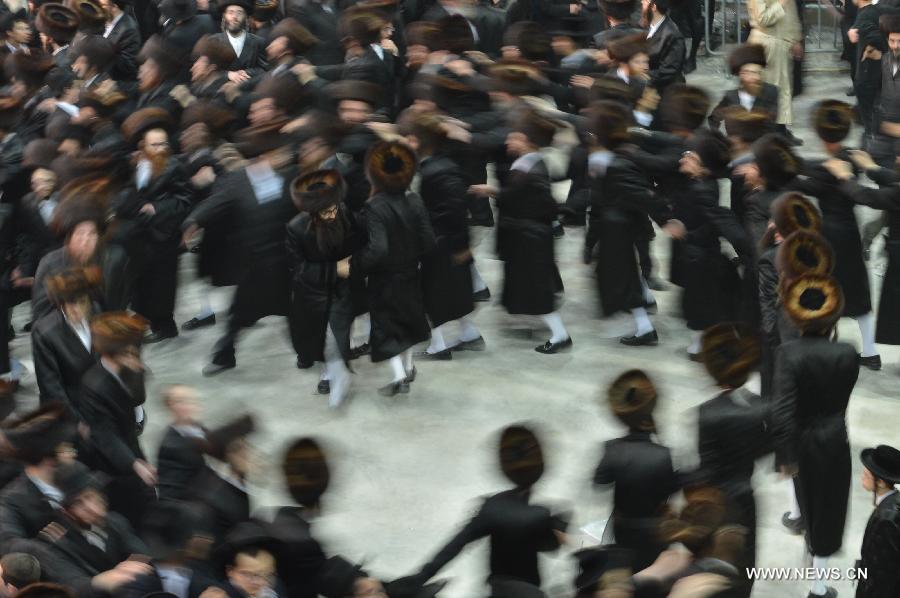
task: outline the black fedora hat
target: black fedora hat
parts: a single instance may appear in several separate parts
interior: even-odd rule
[[[900,450],[888,445],[880,445],[876,447],[864,449],[861,453],[861,460],[864,465],[875,477],[883,480],[891,484],[900,484]]]

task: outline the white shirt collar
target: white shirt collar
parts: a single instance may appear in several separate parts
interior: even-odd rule
[[[89,325],[86,321],[75,323],[68,319],[64,311],[62,313],[67,324],[76,334],[88,353],[91,352],[92,337]]]
[[[190,585],[192,574],[191,570],[187,568],[156,565],[156,570],[157,574],[160,579],[163,591],[168,592],[180,598],[188,598]]]
[[[616,72],[616,76],[620,79],[626,83],[629,83],[630,81],[629,75],[627,74],[625,66],[619,66]]]
[[[54,508],[58,507],[64,499],[64,495],[58,488],[26,473],[26,475],[31,482],[51,504],[53,504]]]
[[[741,89],[738,90],[739,101],[741,105],[744,109],[748,111],[752,110],[754,102],[756,98],[749,93]]]
[[[889,496],[898,492],[896,488],[876,498],[876,506],[878,506]]]
[[[69,44],[67,44],[57,48],[53,53],[52,55],[55,56],[69,48]]]
[[[615,157],[612,151],[604,150],[600,150],[591,153],[589,157],[589,173],[591,177],[604,176],[609,166]]]
[[[523,155],[514,161],[509,170],[517,170],[526,174],[531,171],[538,162],[542,160],[542,156],[540,152],[535,151]]]
[[[229,33],[226,32],[226,36],[228,40],[233,48],[236,56],[240,57],[245,43],[246,37],[246,32],[242,31],[237,37],[233,36]]]
[[[152,171],[152,166],[149,160],[145,159],[141,159],[138,163],[136,168],[135,183],[138,190],[142,189],[148,185],[151,179]]]
[[[369,45],[378,56],[381,60],[384,60],[384,53],[385,51],[383,47],[379,44],[374,43]]]
[[[668,17],[662,16],[664,17],[654,24],[652,23],[650,24],[647,36],[648,39],[653,37],[655,33],[666,19]]]
[[[106,27],[104,33],[104,38],[108,37],[117,24],[122,18],[124,16],[124,12],[119,14],[106,24]]]

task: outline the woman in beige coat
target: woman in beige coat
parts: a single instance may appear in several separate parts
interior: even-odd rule
[[[799,19],[795,0],[748,0],[747,4],[752,30],[747,43],[762,45],[765,49],[767,63],[765,71],[765,81],[779,87],[779,105],[777,121],[781,128],[785,128],[792,123],[792,84],[793,58],[802,56],[802,27]]]

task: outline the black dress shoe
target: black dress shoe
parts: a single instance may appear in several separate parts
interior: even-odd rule
[[[370,354],[371,350],[370,345],[368,342],[350,349],[351,360]]]
[[[693,362],[703,363],[705,361],[704,360],[701,353],[695,353],[687,352],[688,358]]]
[[[486,344],[482,336],[479,337],[470,341],[463,341],[449,348],[452,351],[484,351],[486,347]]]
[[[658,302],[654,301],[650,303],[645,303],[644,307],[648,314],[657,314],[658,312]]]
[[[304,361],[301,357],[297,356],[296,365],[298,369],[304,370],[313,367],[315,361]]]
[[[330,394],[331,389],[329,380],[320,380],[317,386],[317,393],[321,395],[326,395]]]
[[[154,344],[169,339],[177,337],[179,333],[178,333],[177,329],[170,329],[168,330],[155,330],[144,336],[143,343],[146,344]]]
[[[408,394],[410,390],[409,383],[405,380],[394,382],[379,389],[378,392],[381,396],[390,397],[400,394]]]
[[[860,355],[859,358],[859,362],[860,366],[874,371],[878,371],[882,369],[882,364],[881,360],[880,355],[876,355],[872,356],[864,357]]]
[[[189,331],[204,327],[212,326],[216,324],[216,317],[214,313],[210,315],[202,318],[192,318],[183,324],[181,328],[184,331]]]
[[[443,361],[452,360],[452,355],[451,350],[448,348],[438,352],[432,353],[426,352],[428,351],[419,352],[415,355],[416,359],[428,360],[437,361]]]
[[[490,300],[491,296],[490,290],[486,288],[473,293],[473,302],[487,302]]]
[[[656,330],[651,330],[653,331],[640,335],[634,335],[620,338],[620,343],[629,346],[654,346],[658,344],[658,336]]]
[[[652,275],[649,279],[645,279],[648,287],[654,291],[666,291],[669,287],[667,283],[658,277]]]
[[[689,74],[695,71],[697,68],[696,60],[687,60],[683,67],[684,74]]]
[[[211,377],[219,374],[226,370],[236,368],[236,362],[230,362],[223,364],[211,363],[205,366],[202,370],[202,375],[205,377]]]
[[[855,89],[852,85],[846,89],[845,94],[845,95],[849,97],[854,97],[856,94]]]
[[[784,512],[782,519],[782,525],[789,530],[788,531],[794,535],[800,535],[804,533],[805,525],[804,521],[802,517],[795,519],[790,518],[790,512]]]
[[[411,372],[408,372],[406,377],[403,382],[407,384],[411,384],[412,383],[416,380],[417,374],[417,370],[415,366],[414,366]]]
[[[535,347],[535,351],[544,354],[555,354],[561,351],[566,350],[571,348],[573,344],[571,337],[562,341],[554,343],[549,340],[542,345]]]
[[[782,134],[788,141],[792,146],[797,147],[801,146],[805,143],[803,140],[797,137],[789,130],[785,129]]]

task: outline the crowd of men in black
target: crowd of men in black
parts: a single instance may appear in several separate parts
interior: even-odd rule
[[[844,413],[861,368],[882,369],[876,343],[900,345],[900,178],[898,174],[900,15],[893,6],[862,1],[846,42],[857,44],[854,75],[858,107],[830,99],[817,103],[811,122],[829,157],[805,161],[779,113],[785,94],[764,79],[784,66],[775,32],[786,2],[755,3],[750,20],[762,43],[738,45],[727,58],[737,86],[714,105],[706,91],[687,84],[704,27],[697,3],[662,0],[542,1],[483,6],[458,0],[323,2],[161,0],[153,2],[75,0],[36,3],[0,14],[4,79],[0,88],[0,314],[30,300],[32,351],[41,409],[6,418],[0,438],[4,486],[0,499],[1,594],[28,596],[434,596],[443,588],[431,578],[469,542],[490,536],[492,596],[541,596],[538,554],[564,545],[569,517],[528,501],[543,470],[540,442],[529,426],[511,426],[499,437],[500,464],[515,488],[491,497],[456,537],[416,574],[383,584],[340,556],[328,557],[310,532],[330,475],[321,442],[306,437],[291,444],[284,459],[285,481],[296,503],[266,520],[251,518],[246,479],[254,460],[246,440],[255,425],[247,415],[216,431],[203,427],[192,389],[176,385],[163,396],[172,419],[153,467],[141,447],[146,395],[140,346],[174,338],[179,259],[196,252],[197,273],[210,287],[235,286],[224,329],[204,376],[235,368],[239,333],[264,316],[287,315],[299,369],[323,363],[318,391],[340,408],[351,389],[352,361],[364,355],[389,366],[390,382],[377,390],[383,397],[409,394],[417,376],[413,347],[431,342],[417,358],[451,362],[454,353],[487,348],[473,317],[476,303],[492,297],[473,259],[470,227],[493,228],[504,277],[499,301],[509,314],[542,318],[552,336],[534,349],[545,356],[575,349],[557,306],[564,285],[555,261],[555,243],[568,227],[585,227],[584,263],[595,264],[599,314],[631,313],[636,328],[619,342],[630,347],[657,345],[653,291],[665,288],[650,256],[655,224],[672,239],[670,282],[682,289],[682,315],[693,336],[686,355],[704,363],[722,392],[700,409],[699,469],[675,473],[668,450],[654,441],[656,389],[643,371],[626,372],[609,388],[609,405],[631,433],[606,445],[594,482],[614,486],[613,545],[579,552],[578,596],[749,596],[753,585],[744,570],[755,562],[756,508],[750,481],[756,459],[773,452],[778,470],[792,480],[793,504],[782,523],[805,537],[814,566],[824,568],[843,542],[852,471]],[[881,445],[863,452],[864,482],[877,504],[863,539],[861,596],[898,596],[900,451]],[[887,262],[876,319],[866,262],[869,243],[884,225]],[[9,354],[10,326],[0,327],[0,371],[6,417],[13,411],[20,369]],[[834,338],[839,318],[855,318],[862,338],[861,351]],[[855,213],[858,204],[884,213],[864,241]],[[216,315],[206,300],[181,331],[216,325]],[[864,126],[863,151],[843,146],[857,117]],[[368,329],[368,343],[351,346],[354,321]],[[553,182],[570,181],[565,203],[555,201]],[[721,179],[730,179],[730,206],[719,205]],[[744,387],[757,368],[762,376],[759,396]],[[687,503],[677,515],[666,504],[679,491]],[[819,579],[810,595],[837,595]]]

